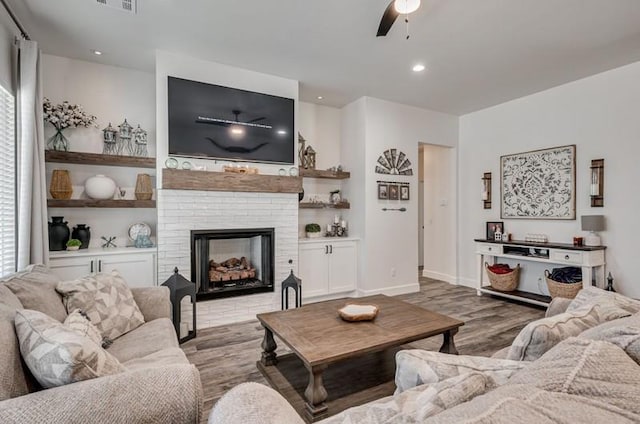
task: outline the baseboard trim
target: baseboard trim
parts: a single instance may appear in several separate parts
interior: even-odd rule
[[[422,273],[423,278],[424,277],[433,279],[446,282],[450,284],[457,284],[457,278],[454,276],[434,271],[432,271],[424,269]]]
[[[477,280],[468,278],[460,278],[457,280],[457,284],[468,287],[473,288],[477,288]]]
[[[358,289],[358,295],[359,297],[375,295],[382,294],[390,296],[394,296],[404,294],[419,292],[420,290],[420,285],[416,281],[416,283],[383,288],[370,290]]]

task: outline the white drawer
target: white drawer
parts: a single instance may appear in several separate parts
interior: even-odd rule
[[[561,263],[576,264],[583,264],[583,252],[565,251],[560,251],[552,250],[550,256],[550,260]]]
[[[481,253],[487,255],[502,255],[503,250],[503,246],[502,245],[494,244],[478,244],[478,253]]]

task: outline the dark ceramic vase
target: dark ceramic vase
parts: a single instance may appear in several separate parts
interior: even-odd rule
[[[304,189],[303,187],[302,190],[302,191],[298,193],[299,195],[299,201],[300,203],[303,199],[305,194]]]
[[[73,228],[72,234],[72,238],[80,240],[82,244],[81,243],[80,249],[86,249],[89,247],[90,237],[91,239],[90,227],[86,226],[86,224],[79,224]]]
[[[66,244],[70,237],[70,231],[68,226],[68,222],[64,222],[64,217],[52,217],[52,222],[48,222],[49,242],[49,251],[59,251],[66,250]]]

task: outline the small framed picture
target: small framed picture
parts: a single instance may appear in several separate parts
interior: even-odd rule
[[[388,189],[389,193],[389,200],[399,200],[399,185],[397,184],[389,184]]]
[[[503,233],[504,231],[504,223],[502,222],[486,222],[486,239],[489,240],[495,240],[495,236],[496,232]]]
[[[401,187],[400,185],[400,200],[405,201],[411,200],[410,199],[410,186],[406,185],[402,185]]]
[[[378,183],[378,199],[383,200],[388,200],[389,198],[389,188],[388,184],[380,183]]]

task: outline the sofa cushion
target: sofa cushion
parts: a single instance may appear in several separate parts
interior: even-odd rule
[[[109,352],[124,363],[133,359],[141,358],[164,349],[179,346],[172,321],[167,318],[161,318],[145,323],[139,327],[113,341],[113,343],[109,348]]]
[[[66,318],[67,312],[62,301],[62,296],[56,292],[56,287],[60,280],[43,265],[30,265],[25,271],[16,273],[1,281],[19,298],[23,308],[33,310],[39,311],[61,322]]]
[[[45,388],[51,388],[89,379],[118,373],[125,370],[118,360],[89,338],[80,334],[41,312],[26,310],[17,310],[15,317],[15,326],[17,335],[20,342],[20,349],[25,362],[39,383]]]
[[[90,321],[84,313],[80,309],[76,309],[69,314],[65,320],[64,323],[67,327],[79,333],[80,334],[89,338],[95,343],[104,347],[103,339],[99,330]]]
[[[640,368],[622,349],[608,342],[575,338],[569,338],[556,346],[539,359],[512,376],[506,385],[529,384],[547,391],[570,394],[587,398],[591,401],[610,405],[640,415],[640,390],[637,385],[640,380]]]
[[[592,286],[590,286],[579,291],[575,298],[571,302],[567,308],[567,313],[583,307],[586,305],[590,305],[604,301],[611,301],[619,307],[633,314],[640,312],[640,301],[632,299],[614,292],[606,291]]]
[[[23,308],[22,304],[17,296],[4,284],[0,284],[0,304],[6,305],[14,309],[21,309]]]
[[[90,320],[100,331],[103,336],[114,339],[138,327],[144,323],[144,318],[138,307],[128,286],[116,270],[109,274],[97,274],[70,281],[58,283],[57,289],[64,297],[64,303],[68,311],[80,309],[86,313]]]
[[[18,340],[14,326],[14,318],[16,313],[16,309],[0,303],[0,365],[0,401],[24,395],[29,393],[35,389],[35,385],[32,377],[22,362]]]
[[[578,336],[578,338],[604,341],[609,342],[619,347],[624,350],[626,354],[638,364],[640,364],[640,312],[629,317],[623,318],[605,323],[591,329],[585,331]]]
[[[128,369],[126,370],[135,370],[153,368],[163,367],[175,364],[190,364],[185,354],[181,348],[177,347],[170,347],[139,358],[133,359],[122,364]]]
[[[563,313],[531,322],[520,332],[510,347],[507,359],[532,361],[537,359],[558,343],[570,337],[578,335],[582,332],[599,324],[629,315],[627,311],[616,306],[613,302],[604,301],[600,303],[594,303],[572,311]]]

